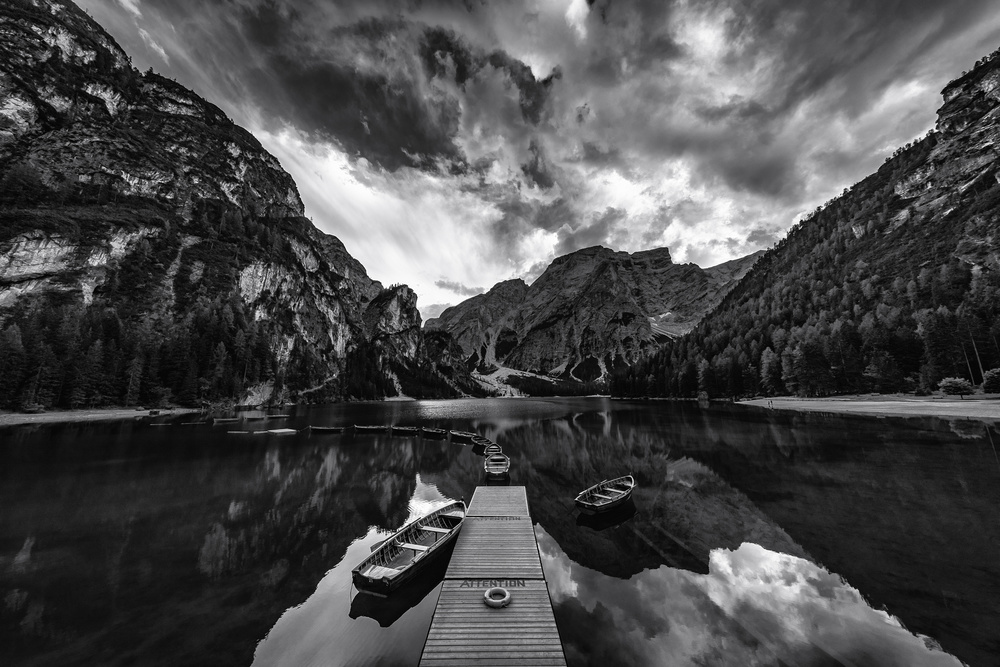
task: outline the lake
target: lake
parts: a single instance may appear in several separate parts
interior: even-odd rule
[[[356,424],[420,425],[474,431],[497,441],[511,458],[511,484],[525,485],[555,616],[570,665],[999,665],[1000,646],[1000,465],[997,430],[980,422],[788,413],[736,405],[582,399],[506,399],[365,403],[293,408],[287,420],[190,425],[191,415],[0,429],[0,665],[416,665],[431,621],[444,565],[385,601],[357,593],[349,573],[387,533],[452,499],[469,499],[483,479],[482,460],[470,447],[444,441],[376,434],[229,434],[229,430]],[[594,482],[631,471],[638,481],[633,507],[605,522],[582,519],[573,507],[574,494]]]

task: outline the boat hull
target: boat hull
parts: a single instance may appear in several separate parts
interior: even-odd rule
[[[614,510],[626,504],[631,498],[631,490],[620,498],[600,505],[591,504],[585,501],[577,500],[575,505],[585,514],[592,515],[603,514]]]
[[[409,567],[397,576],[390,579],[371,579],[356,571],[352,571],[352,579],[355,586],[360,592],[382,597],[386,597],[415,579],[430,566],[439,561],[443,554],[451,553],[450,545],[454,543],[459,531],[455,530],[440,541],[433,552],[428,554],[417,563]]]

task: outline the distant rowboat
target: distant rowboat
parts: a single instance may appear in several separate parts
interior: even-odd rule
[[[447,437],[447,433],[444,429],[428,427],[422,427],[422,435],[424,438],[431,439],[442,440]]]
[[[630,497],[636,485],[634,477],[629,474],[621,477],[603,481],[581,492],[575,499],[575,504],[583,513],[596,514],[609,511],[624,504]]]
[[[361,433],[387,433],[389,427],[382,425],[355,425],[354,427],[356,432]]]
[[[419,428],[414,426],[392,426],[390,431],[392,435],[399,436],[415,436],[419,434]]]
[[[483,453],[487,456],[498,454],[502,454],[502,449],[500,445],[496,443],[491,443],[486,446]]]
[[[464,443],[468,444],[473,442],[474,438],[478,437],[478,434],[464,431],[455,431],[450,431],[451,438],[453,442]]]

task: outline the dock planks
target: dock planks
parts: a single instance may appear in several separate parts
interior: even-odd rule
[[[566,661],[556,625],[528,510],[525,487],[477,487],[445,577],[420,661],[420,667],[459,667],[464,665],[505,666],[566,666]],[[511,602],[506,608],[492,609],[483,603],[484,591],[495,586],[502,586],[511,592]]]

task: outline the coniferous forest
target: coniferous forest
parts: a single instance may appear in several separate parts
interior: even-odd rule
[[[692,397],[704,392],[710,397],[789,394],[816,396],[860,392],[927,392],[937,389],[942,379],[956,376],[978,386],[990,369],[1000,367],[1000,277],[995,270],[977,264],[970,230],[996,229],[1000,187],[994,178],[976,180],[965,192],[950,192],[953,202],[944,214],[922,210],[898,195],[912,173],[924,166],[940,137],[936,132],[898,151],[880,169],[794,227],[788,236],[762,256],[743,280],[688,336],[667,343],[661,350],[611,379],[613,395]]]

